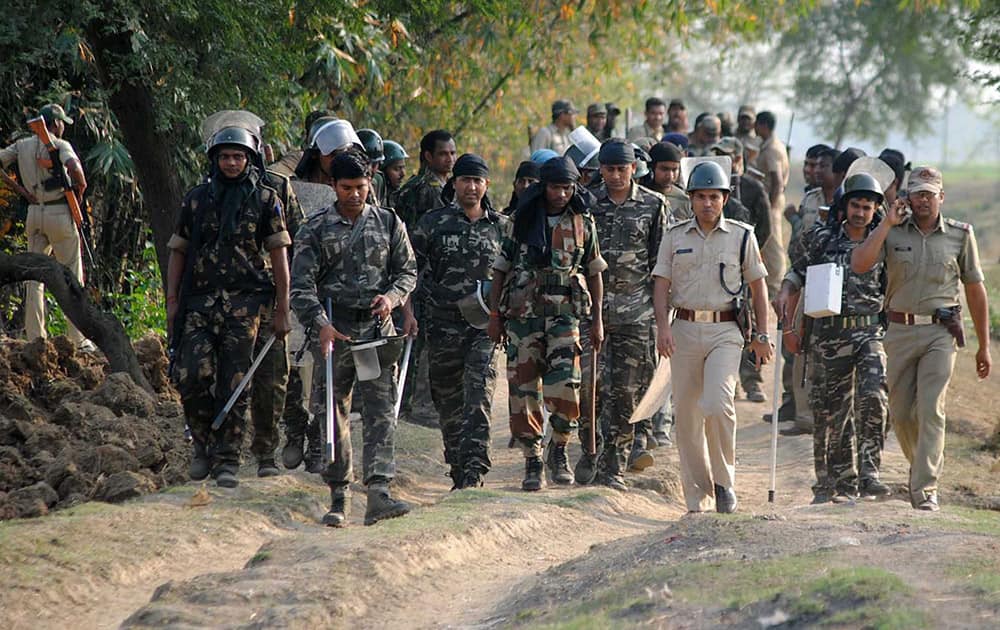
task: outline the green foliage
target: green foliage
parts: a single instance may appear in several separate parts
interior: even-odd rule
[[[953,35],[966,12],[960,7],[945,3],[935,6],[918,3],[914,6],[889,2],[858,2],[854,0],[837,0],[823,5],[803,16],[781,37],[780,54],[794,64],[796,107],[821,128],[830,129],[839,147],[845,135],[882,142],[891,129],[900,129],[912,138],[925,129],[946,90],[959,88],[966,64],[961,49]]]
[[[156,262],[156,253],[152,243],[147,240],[139,264],[131,265],[126,269],[122,292],[104,295],[103,300],[111,305],[111,311],[121,322],[128,336],[134,340],[142,337],[149,332],[166,337],[165,304],[164,297]]]

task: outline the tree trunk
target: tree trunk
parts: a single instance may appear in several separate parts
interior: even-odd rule
[[[55,298],[66,316],[86,337],[96,343],[107,358],[112,372],[124,372],[130,375],[134,382],[150,392],[154,391],[143,373],[131,344],[121,324],[115,317],[99,310],[91,303],[86,292],[69,269],[50,256],[34,253],[11,255],[0,253],[0,285],[31,280],[44,283]]]
[[[165,282],[169,252],[166,246],[174,228],[175,216],[180,206],[185,189],[174,160],[175,148],[172,136],[157,128],[157,112],[152,90],[145,76],[123,76],[123,68],[133,67],[132,31],[126,24],[110,23],[97,18],[87,26],[88,37],[102,80],[109,92],[109,105],[115,116],[123,135],[125,145],[133,160],[137,180],[151,229],[162,278]],[[115,14],[109,10],[104,19],[109,19]]]

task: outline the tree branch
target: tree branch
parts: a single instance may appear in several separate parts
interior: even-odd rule
[[[90,301],[86,292],[69,269],[50,256],[34,253],[25,253],[13,255],[0,253],[0,285],[26,281],[42,282],[53,295],[66,316],[86,337],[94,341],[106,356],[112,372],[125,372],[140,386],[150,392],[154,391],[143,373],[131,344],[121,324],[117,319],[95,307]]]

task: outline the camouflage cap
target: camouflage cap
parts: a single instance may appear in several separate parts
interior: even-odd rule
[[[750,105],[743,105],[739,107],[738,112],[737,119],[745,117],[749,117],[755,120],[756,114],[754,106]]]
[[[39,109],[39,115],[44,118],[46,124],[51,124],[56,120],[60,120],[67,124],[73,124],[73,119],[67,115],[63,107],[57,104],[48,104]]]
[[[607,106],[603,103],[591,103],[587,108],[587,116],[602,114],[607,115],[608,110]]]
[[[570,100],[561,99],[553,102],[551,107],[552,115],[555,116],[565,113],[571,113],[575,114],[579,112]]]
[[[717,154],[742,157],[744,149],[742,142],[738,138],[726,136],[722,138],[716,143],[710,147],[710,150]]]
[[[910,194],[923,191],[929,191],[935,194],[942,192],[943,188],[943,178],[941,173],[938,169],[927,166],[922,166],[913,169],[908,178],[907,189]]]

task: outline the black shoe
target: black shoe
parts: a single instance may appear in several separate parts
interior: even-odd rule
[[[832,498],[832,502],[836,504],[841,504],[854,503],[856,496],[857,496],[855,492],[848,490],[837,490]]]
[[[732,488],[728,488],[715,484],[714,486],[716,502],[716,511],[719,513],[728,514],[736,512],[738,504],[736,494]]]
[[[746,393],[746,399],[750,402],[758,403],[762,403],[767,401],[767,397],[765,393],[759,388],[750,388]]]
[[[265,477],[271,477],[280,475],[281,473],[275,464],[274,459],[263,459],[258,462],[257,476],[262,478]]]
[[[209,476],[211,469],[211,462],[207,455],[200,454],[196,451],[192,456],[189,468],[189,478],[194,481],[199,481],[203,480]]]
[[[831,501],[831,492],[824,490],[820,491],[814,491],[814,496],[811,504],[816,505],[823,504]]]
[[[794,425],[787,428],[780,429],[779,432],[782,436],[793,436],[811,434],[811,431],[803,428],[798,425]]]
[[[387,486],[373,486],[368,489],[367,496],[367,507],[364,522],[366,526],[374,524],[380,521],[403,516],[411,511],[409,504],[391,497]]]
[[[484,483],[483,474],[478,471],[475,470],[471,471],[466,471],[462,481],[462,489],[473,489],[483,487]]]
[[[546,459],[549,480],[558,485],[569,485],[573,483],[574,478],[568,467],[568,462],[566,452],[566,444],[550,442]]]
[[[465,473],[458,465],[452,464],[448,475],[451,479],[453,483],[451,491],[459,490],[464,488]]]
[[[892,492],[891,488],[876,478],[868,478],[861,481],[859,489],[861,498],[877,498],[890,495]]]
[[[223,470],[215,474],[215,479],[217,486],[225,488],[234,488],[239,485],[239,481],[237,477],[234,473],[227,470]]]
[[[322,517],[322,524],[331,527],[343,527],[346,522],[346,517],[350,507],[349,497],[346,492],[339,490],[332,490],[330,511]]]
[[[525,459],[525,477],[522,483],[522,490],[527,491],[538,491],[543,487],[542,472],[543,466],[541,458],[537,457],[531,457]]]
[[[310,443],[305,456],[306,471],[313,474],[321,474],[324,470],[326,466],[324,459],[323,449],[322,445]]]
[[[624,492],[628,492],[628,487],[623,477],[619,474],[604,474],[599,477],[598,482],[602,485],[606,486],[617,491]]]
[[[588,485],[594,482],[597,476],[598,465],[596,456],[584,453],[580,458],[574,468],[574,480],[577,485]]]
[[[282,450],[282,462],[284,467],[289,470],[293,470],[299,467],[302,463],[305,455],[304,448],[304,436],[288,437],[285,445]]]

